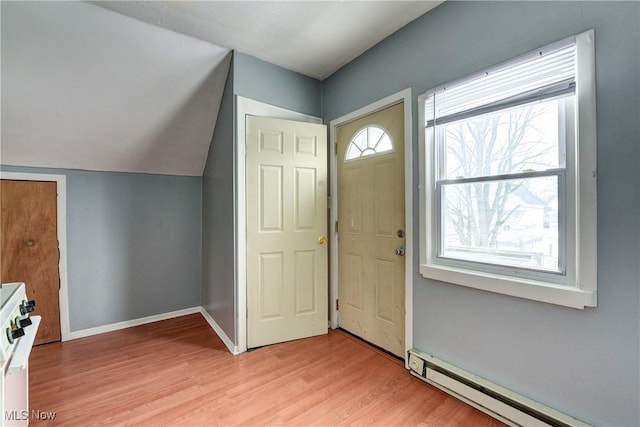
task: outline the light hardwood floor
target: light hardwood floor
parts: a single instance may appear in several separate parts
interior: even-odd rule
[[[325,426],[341,425],[382,426],[494,426],[503,425],[488,416],[411,376],[399,361],[343,332],[331,330],[328,335],[269,346],[233,357],[199,313],[183,317],[63,343],[50,344],[33,348],[30,362],[30,404],[32,410],[57,412],[54,421],[31,420],[31,426],[52,425],[149,425],[216,426],[254,425]]]

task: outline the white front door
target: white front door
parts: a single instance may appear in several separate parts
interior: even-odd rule
[[[327,157],[326,127],[322,125],[261,117],[247,116],[246,176],[247,190],[247,346],[251,348],[327,333],[328,325],[327,175]]]
[[[339,326],[399,356],[404,358],[405,314],[405,265],[404,252],[405,241],[404,158],[404,104],[400,103],[340,126],[337,131],[338,218]]]

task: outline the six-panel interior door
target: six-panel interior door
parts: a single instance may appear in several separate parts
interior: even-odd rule
[[[0,224],[0,279],[3,283],[10,282],[25,282],[27,298],[36,300],[36,308],[32,314],[41,316],[42,320],[35,339],[35,345],[61,340],[59,301],[60,278],[59,273],[59,255],[57,235],[57,182],[47,182],[0,180],[0,205],[1,209]]]
[[[358,336],[404,358],[405,287],[405,266],[403,254],[400,248],[404,249],[405,207],[404,194],[404,111],[401,103],[340,126],[337,130],[338,216],[339,326]],[[356,136],[355,147],[348,146]],[[388,135],[390,139],[384,139],[383,131]]]
[[[327,154],[326,127],[322,125],[261,117],[247,116],[246,179],[247,201],[247,344],[249,348],[327,333],[328,324],[327,175]]]

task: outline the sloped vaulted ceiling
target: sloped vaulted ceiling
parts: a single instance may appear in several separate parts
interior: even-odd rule
[[[108,0],[93,2],[105,8],[148,22],[243,52],[293,71],[322,80],[395,31],[440,4],[444,0],[430,1],[376,0],[336,1],[286,0],[274,1],[256,0],[210,1],[120,1]]]
[[[2,120],[0,154],[0,164],[12,165],[201,176],[215,123],[230,59],[229,49],[153,25],[83,2],[1,2]]]
[[[0,164],[9,165],[198,176],[202,174],[230,61],[230,49],[236,49],[297,72],[323,79],[387,36],[443,1],[196,1],[115,1],[111,2],[39,1],[0,2],[1,28],[1,119]]]

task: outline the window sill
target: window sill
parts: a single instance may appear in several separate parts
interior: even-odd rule
[[[586,291],[575,287],[558,285],[550,283],[474,271],[434,264],[420,264],[420,272],[423,277],[449,283],[526,299],[579,309],[597,306],[597,291]]]

